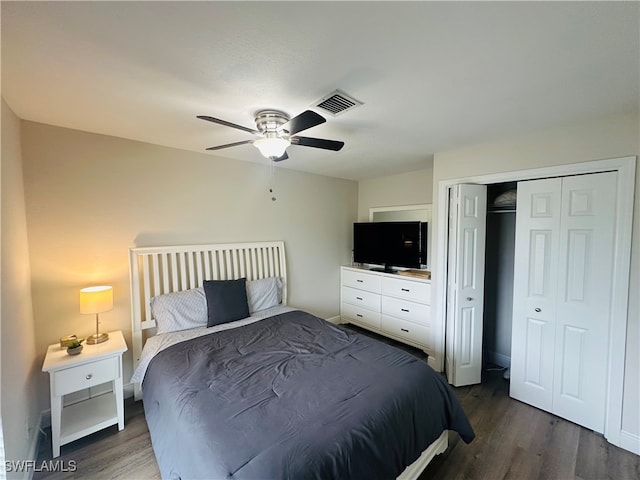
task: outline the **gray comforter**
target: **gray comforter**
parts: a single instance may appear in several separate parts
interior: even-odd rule
[[[471,442],[474,434],[450,387],[426,363],[404,351],[334,325],[305,312],[293,311],[238,328],[207,335],[177,344],[161,352],[151,361],[143,383],[143,401],[153,445],[163,478],[252,479],[393,479],[446,429],[456,430],[465,442]]]

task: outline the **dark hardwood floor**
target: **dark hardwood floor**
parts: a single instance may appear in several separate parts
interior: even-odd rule
[[[640,457],[610,444],[601,435],[553,415],[512,399],[508,395],[509,385],[500,371],[484,373],[482,384],[454,389],[476,432],[476,439],[469,445],[464,444],[456,434],[449,432],[449,448],[445,453],[437,457],[422,474],[421,479],[559,479],[628,480],[640,478]]]
[[[503,379],[501,371],[486,371],[481,385],[454,389],[476,433],[476,439],[468,446],[453,432],[449,433],[449,448],[445,453],[435,458],[419,479],[476,479],[480,480],[517,479],[559,479],[628,480],[640,478],[640,457],[611,445],[600,435],[569,422],[512,399],[508,395],[508,382]],[[121,432],[114,426],[62,447],[60,460],[68,467],[72,461],[77,465],[76,472],[35,472],[33,479],[158,479],[160,475],[153,452],[141,402],[125,401],[126,418],[125,429]],[[40,445],[38,464],[51,458],[50,429],[46,429]],[[426,354],[418,350],[383,339],[424,359]]]

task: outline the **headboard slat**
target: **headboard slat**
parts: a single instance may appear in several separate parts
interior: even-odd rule
[[[148,259],[142,257],[143,276],[144,298],[145,300],[151,297],[150,288],[150,279],[149,266]],[[145,320],[147,321],[151,320],[150,312],[148,308],[146,308],[147,303],[146,302],[142,305],[145,316]]]
[[[160,256],[162,268],[162,280],[163,290],[165,290],[169,289],[169,274],[168,259],[167,255],[162,255]]]
[[[179,291],[178,274],[178,264],[177,253],[173,252],[171,254],[170,252],[171,266],[172,282],[172,286],[170,291]]]
[[[203,275],[203,262],[204,252],[194,252],[195,258],[196,271],[195,274],[196,278],[195,283],[196,283],[196,287],[202,285],[203,280],[205,279]]]

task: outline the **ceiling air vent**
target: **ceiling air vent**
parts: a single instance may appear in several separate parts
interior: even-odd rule
[[[363,104],[363,103],[356,99],[339,90],[335,90],[335,91],[321,98],[319,101],[315,102],[314,106],[327,112],[334,116],[336,116]]]

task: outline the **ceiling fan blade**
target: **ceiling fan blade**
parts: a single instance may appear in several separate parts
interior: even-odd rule
[[[339,151],[344,146],[344,142],[331,140],[322,139],[306,137],[291,137],[290,140],[292,144],[296,145],[312,147],[330,150],[335,151]]]
[[[285,130],[291,135],[295,135],[297,133],[320,124],[326,122],[325,118],[313,111],[308,110],[291,119],[280,127],[280,129]]]
[[[285,160],[289,158],[286,152],[286,150],[282,156],[277,158],[272,161],[276,162],[279,162]]]
[[[197,116],[197,118],[208,121],[226,126],[233,128],[239,129],[247,132],[255,134],[259,134],[260,132],[256,130],[229,122],[224,120],[219,119],[209,116]]]
[[[210,147],[206,148],[206,150],[217,150],[226,148],[245,144],[249,144],[253,143],[253,140],[247,140],[243,141],[237,142],[226,144],[218,146]]]

